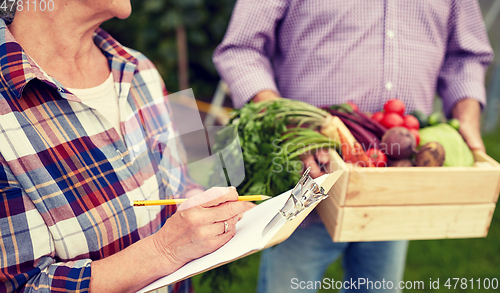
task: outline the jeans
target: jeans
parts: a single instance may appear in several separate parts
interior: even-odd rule
[[[344,282],[344,289],[340,292],[402,292],[396,289],[403,278],[408,241],[353,242],[343,243],[334,243],[331,238],[323,223],[316,223],[306,228],[299,227],[287,240],[262,252],[259,274],[258,293],[301,292],[315,292],[320,289],[319,282],[325,290],[330,288],[323,286],[323,276],[328,266],[343,253]],[[334,282],[340,281],[340,278],[335,278]],[[314,288],[314,281],[319,281]],[[331,284],[331,277],[327,282]],[[366,283],[361,286],[360,281]],[[386,290],[382,289],[384,283]],[[386,289],[391,286],[392,290]]]

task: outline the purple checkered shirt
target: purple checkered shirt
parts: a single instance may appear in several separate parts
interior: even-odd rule
[[[485,70],[493,58],[493,52],[489,43],[478,4],[476,0],[431,0],[409,1],[383,0],[346,0],[342,1],[320,0],[313,1],[293,0],[239,0],[235,6],[230,24],[223,40],[214,53],[213,60],[222,78],[228,83],[235,107],[241,107],[260,91],[272,90],[287,98],[304,101],[317,106],[340,104],[347,101],[353,101],[364,111],[374,112],[380,110],[387,99],[398,98],[407,105],[407,113],[417,109],[429,114],[432,110],[434,97],[437,92],[442,99],[445,113],[449,116],[456,102],[466,97],[477,99],[484,108],[486,102],[484,83]],[[320,220],[314,212],[305,222],[303,227]]]
[[[477,0],[424,0],[420,1],[366,0],[333,1],[329,0],[304,1],[264,0],[239,0],[234,9],[231,21],[223,41],[216,50],[213,58],[220,75],[228,83],[235,107],[241,107],[260,91],[268,89],[276,91],[284,97],[304,101],[318,106],[336,104],[351,101],[359,105],[361,111],[379,111],[387,99],[396,98],[403,100],[407,106],[407,112],[418,109],[430,114],[436,91],[443,99],[445,112],[449,114],[457,101],[466,97],[477,99],[484,107],[485,103],[484,72],[494,56],[486,34]]]

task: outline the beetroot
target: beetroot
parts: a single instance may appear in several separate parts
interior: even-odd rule
[[[393,127],[386,132],[382,138],[380,148],[389,158],[397,160],[404,159],[411,157],[416,151],[416,143],[415,138],[407,128],[401,127]]]

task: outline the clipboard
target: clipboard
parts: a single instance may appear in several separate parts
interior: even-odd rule
[[[259,209],[267,214],[259,226],[248,225],[241,228],[238,232],[238,225],[236,234],[230,241],[220,248],[212,253],[198,259],[192,261],[172,274],[159,279],[136,292],[141,293],[150,292],[205,272],[228,263],[247,256],[280,243],[286,240],[317,205],[324,199],[328,197],[332,187],[342,174],[344,170],[338,170],[332,173],[313,179],[309,176],[307,170],[296,185],[294,189],[288,191],[253,208],[245,213],[241,223],[245,218],[245,214],[252,211],[259,215],[259,219],[264,217],[259,214]],[[201,266],[202,261],[209,261],[224,249],[228,249],[227,246],[236,245],[236,243],[230,243],[238,236],[251,235],[246,233],[253,233],[253,235],[262,235],[263,229],[271,220],[275,213],[283,215],[284,220],[281,225],[270,231],[262,239],[265,243],[256,243],[254,247],[241,252],[235,251],[235,255],[224,261],[218,262],[207,265],[205,262],[200,269],[196,269],[197,262]],[[275,200],[272,207],[269,203],[266,208],[266,202]],[[248,239],[256,240],[252,237],[249,237],[244,240],[251,243]],[[241,247],[235,246],[236,250]]]

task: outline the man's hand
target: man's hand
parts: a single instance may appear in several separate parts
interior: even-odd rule
[[[460,126],[459,131],[468,145],[471,150],[477,150],[485,152],[485,147],[481,137],[480,128],[480,120],[481,110],[480,105],[478,101],[473,99],[467,98],[468,99],[463,99],[456,103],[452,111],[452,116],[460,121]]]
[[[301,156],[301,159],[304,165],[304,171],[311,166],[310,175],[313,179],[321,176],[325,174],[326,168],[329,165],[330,161],[329,149],[320,149],[313,154],[309,154]]]
[[[313,179],[321,176],[325,174],[326,169],[325,167],[330,163],[330,158],[328,149],[324,150],[322,149],[317,151],[313,154],[307,154],[300,156],[304,167],[304,171],[311,166],[310,175]],[[282,98],[278,94],[273,91],[269,90],[264,90],[255,95],[252,101],[256,103],[263,101]]]
[[[279,99],[280,97],[278,94],[273,91],[269,90],[265,90],[258,93],[258,94],[253,97],[252,101],[256,103],[267,100],[275,99]]]

